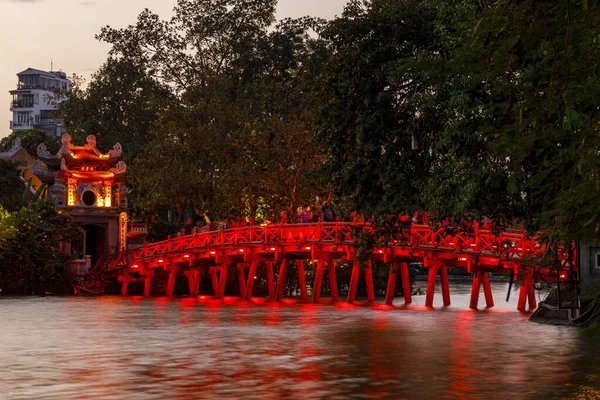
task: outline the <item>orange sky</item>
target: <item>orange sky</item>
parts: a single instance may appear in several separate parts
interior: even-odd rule
[[[102,26],[124,27],[134,22],[141,9],[148,8],[165,18],[169,18],[176,0],[0,0],[0,98],[4,98],[5,102],[0,102],[0,138],[9,135],[9,122],[12,116],[9,110],[10,96],[8,91],[16,87],[17,78],[15,74],[29,67],[48,70],[53,59],[54,69],[65,71],[69,76],[74,73],[84,77],[88,82],[91,74],[105,61],[109,46],[93,39]],[[342,12],[346,0],[279,0],[278,18],[311,15],[330,19]]]

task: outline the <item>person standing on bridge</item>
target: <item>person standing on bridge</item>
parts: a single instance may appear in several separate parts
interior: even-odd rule
[[[321,209],[322,215],[322,221],[325,222],[335,222],[337,219],[336,215],[333,209],[329,206],[329,202],[328,201],[324,201]]]
[[[300,219],[300,223],[304,224],[309,223],[312,217],[312,214],[310,210],[307,205],[303,205],[298,213],[298,218]]]
[[[283,224],[287,224],[291,222],[291,219],[289,213],[285,211],[282,211],[280,215],[281,219],[281,223]]]

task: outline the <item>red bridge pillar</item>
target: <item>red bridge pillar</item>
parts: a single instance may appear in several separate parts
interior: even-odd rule
[[[173,296],[173,295],[175,284],[177,273],[178,272],[173,270],[169,272],[169,273],[166,290],[166,296],[170,297]]]
[[[320,298],[321,289],[324,270],[325,259],[321,258],[318,261],[317,269],[316,270],[312,296],[312,302],[315,303],[319,302]]]
[[[134,279],[127,275],[119,275],[117,280],[122,282],[121,289],[121,295],[123,296],[127,296],[128,287],[130,282]]]
[[[279,275],[278,277],[277,288],[276,301],[281,301],[283,297],[283,292],[284,292],[286,276],[287,268],[287,259],[283,259],[281,262]]]
[[[306,302],[304,301],[308,301],[307,288],[306,284],[305,267],[305,260],[296,260],[296,264],[297,268],[299,283],[301,293],[301,297],[300,300]]]
[[[349,303],[353,303],[355,299],[355,297],[357,286],[359,276],[360,268],[359,262],[355,260],[354,262],[353,260],[353,266],[350,283],[349,285],[347,301]]]
[[[269,297],[270,300],[274,301],[276,296],[275,291],[274,277],[273,266],[273,262],[266,262],[267,280],[268,283]]]
[[[187,277],[190,296],[194,297],[198,297],[199,288],[201,277],[201,267],[190,270],[186,270],[183,274]]]
[[[428,282],[425,303],[426,307],[433,307],[433,300],[435,292],[436,276],[438,269],[440,269],[440,278],[442,290],[443,302],[444,306],[450,306],[450,296],[448,278],[447,271],[447,267],[443,265],[442,261],[436,260],[425,259],[424,265],[429,266]]]
[[[520,311],[525,311],[527,301],[529,304],[529,311],[533,310],[537,307],[534,288],[533,286],[534,282],[532,270],[528,270],[525,272],[525,276],[521,283],[517,308]]]
[[[221,299],[224,297],[224,293],[227,279],[228,270],[231,263],[230,259],[225,259],[219,269],[220,271],[219,282],[217,298]]]
[[[401,277],[403,288],[403,292],[405,303],[405,304],[409,304],[412,303],[411,288],[410,283],[409,272],[409,268],[408,263],[404,262],[400,264],[401,273]]]
[[[367,301],[370,302],[374,302],[375,300],[374,289],[373,276],[373,272],[372,261],[368,260],[365,266],[365,275],[367,294]]]
[[[260,261],[254,260],[250,263],[246,286],[245,299],[250,300],[252,296],[253,289],[256,273],[257,268]]]
[[[212,266],[209,268],[209,272],[213,289],[213,294],[215,298],[218,297],[219,291],[219,282],[217,273],[220,269],[220,267],[216,266]]]
[[[473,309],[477,309],[480,292],[481,284],[483,284],[484,293],[486,301],[486,307],[490,308],[494,306],[494,303],[490,283],[488,273],[484,271],[475,271],[473,277],[471,296],[469,308]]]
[[[328,270],[330,282],[330,287],[332,299],[333,303],[338,301],[338,292],[336,274],[335,265],[335,261],[331,256],[327,261],[328,266]]]
[[[150,294],[151,284],[154,277],[154,272],[152,271],[147,271],[147,273],[144,279],[144,289],[143,296],[146,297],[150,297]]]
[[[238,279],[240,292],[240,298],[244,299],[245,297],[246,299],[246,280],[244,272],[244,269],[245,265],[241,263],[238,263],[237,266]]]
[[[386,290],[386,299],[385,304],[391,306],[393,305],[394,294],[397,276],[397,272],[398,266],[395,262],[390,265],[390,270],[389,275],[388,282]]]

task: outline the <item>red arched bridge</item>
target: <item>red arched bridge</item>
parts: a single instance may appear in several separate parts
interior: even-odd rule
[[[251,299],[257,267],[265,265],[270,300],[281,301],[283,297],[288,264],[296,262],[301,301],[319,302],[325,267],[329,276],[332,301],[339,301],[336,277],[336,261],[351,262],[352,272],[348,287],[347,302],[354,302],[358,283],[362,270],[365,279],[368,303],[375,301],[375,290],[373,282],[373,261],[380,261],[390,266],[386,294],[386,304],[392,305],[397,274],[401,275],[405,303],[412,303],[409,279],[409,263],[421,263],[429,270],[425,305],[432,308],[438,270],[444,306],[450,305],[450,294],[448,282],[448,267],[460,267],[473,274],[470,308],[477,308],[482,285],[487,308],[494,306],[488,273],[504,271],[519,276],[521,282],[518,309],[525,310],[528,302],[530,311],[536,307],[533,283],[536,278],[569,280],[575,278],[575,246],[563,246],[554,250],[554,269],[539,264],[550,251],[546,246],[522,230],[506,230],[501,233],[476,229],[469,233],[448,234],[448,230],[427,225],[412,225],[401,230],[393,239],[381,241],[385,245],[376,245],[363,263],[357,262],[356,237],[361,230],[374,231],[370,225],[352,222],[318,223],[310,224],[275,224],[205,232],[173,238],[112,255],[98,262],[91,273],[106,280],[118,280],[121,284],[121,294],[127,295],[130,282],[144,281],[144,296],[149,296],[153,280],[160,279],[166,284],[166,296],[173,295],[177,275],[186,276],[190,295],[197,297],[202,276],[211,278],[214,295],[218,299],[224,296],[229,268],[236,268],[241,298]],[[308,295],[304,260],[316,261],[311,299]],[[277,280],[273,268],[278,268]]]

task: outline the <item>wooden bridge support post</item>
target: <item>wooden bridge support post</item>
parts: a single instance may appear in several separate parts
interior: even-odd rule
[[[397,263],[391,263],[387,287],[386,292],[386,299],[385,304],[391,306],[393,305],[394,293],[396,284],[398,267]]]
[[[286,276],[287,268],[287,259],[283,259],[281,262],[279,275],[278,277],[277,288],[276,301],[280,301],[282,300],[285,287]]]
[[[353,266],[351,278],[349,287],[348,292],[347,302],[349,303],[353,303],[355,299],[355,297],[358,281],[360,270],[360,265],[358,261],[353,261]]]
[[[411,285],[410,286],[409,268],[408,263],[404,262],[400,264],[401,273],[401,277],[403,289],[403,293],[405,304],[412,304]]]
[[[121,295],[123,296],[127,296],[127,293],[129,284],[132,280],[132,278],[128,276],[119,276],[118,279],[119,280],[122,282],[121,289]]]
[[[366,264],[364,272],[365,272],[365,276],[367,293],[367,301],[370,302],[374,302],[375,300],[374,289],[373,276],[373,272],[372,261],[368,260]]]
[[[330,287],[332,299],[333,303],[338,301],[338,293],[337,282],[335,266],[335,261],[333,258],[329,258],[327,261],[328,266],[328,270],[330,282]]]
[[[517,308],[520,311],[526,311],[526,303],[529,302],[529,309],[530,311],[536,308],[537,304],[536,303],[535,294],[533,286],[533,275],[531,271],[527,271],[521,283]]]
[[[150,294],[151,284],[154,277],[154,272],[150,271],[148,271],[144,281],[144,289],[143,296],[146,297],[150,297]]]
[[[481,280],[480,278],[481,276],[479,271],[473,273],[472,289],[471,292],[470,303],[469,308],[473,309],[477,309],[478,307],[478,303],[480,292]]]
[[[200,268],[193,268],[195,269],[185,271],[184,274],[187,277],[190,296],[194,297],[198,297],[199,288],[201,277],[201,273]]]
[[[429,266],[428,280],[425,303],[426,307],[433,307],[433,302],[435,290],[436,278],[437,271],[439,267],[437,266]]]
[[[493,307],[494,305],[493,297],[488,273],[484,271],[478,271],[474,273],[473,278],[472,289],[471,293],[470,306],[468,306],[472,309],[477,309],[481,286],[483,286],[484,294],[486,302],[486,307],[489,308]]]
[[[537,305],[535,293],[534,282],[533,274],[531,274],[530,281],[528,296],[528,298],[529,310],[532,311],[536,309]]]
[[[177,273],[177,271],[170,271],[169,273],[166,290],[166,296],[170,297],[173,296],[175,284]]]
[[[219,289],[217,298],[222,299],[224,296],[225,289],[227,278],[228,271],[230,264],[230,260],[226,259],[224,259],[222,264],[220,268],[219,285]]]
[[[440,268],[440,280],[442,292],[443,301],[443,305],[447,307],[451,304],[449,287],[447,266],[443,266],[441,267]]]
[[[267,278],[269,294],[269,299],[271,300],[275,300],[275,295],[276,297],[275,290],[274,277],[273,266],[273,262],[267,262],[266,265],[267,274]]]
[[[486,308],[490,308],[494,307],[494,302],[488,273],[486,272],[482,272],[482,282],[486,304]]]
[[[214,297],[218,297],[219,291],[219,282],[218,278],[217,271],[220,268],[216,266],[213,266],[209,268],[209,270],[210,276],[213,289],[213,295]]]
[[[240,293],[240,298],[245,299],[246,297],[246,278],[244,272],[244,264],[238,262],[237,266],[237,270],[238,278]]]
[[[301,293],[301,297],[300,300],[303,301],[308,301],[308,300],[305,271],[305,260],[296,260],[296,264],[298,273],[299,284]]]
[[[318,261],[317,269],[316,270],[312,296],[312,302],[315,303],[319,302],[320,298],[322,282],[323,277],[325,260],[321,257]]]
[[[255,278],[257,267],[259,263],[260,262],[255,260],[251,262],[249,269],[247,281],[246,286],[245,298],[246,300],[250,300],[252,296],[253,289]]]

